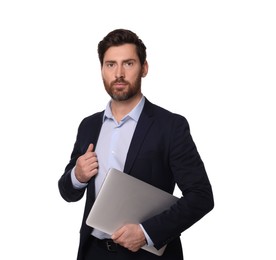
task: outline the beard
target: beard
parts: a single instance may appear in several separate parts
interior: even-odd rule
[[[142,76],[140,75],[138,75],[132,85],[130,82],[124,80],[124,78],[120,78],[113,81],[109,84],[104,78],[103,81],[104,85],[107,92],[113,100],[118,101],[125,101],[130,99],[136,95],[141,92],[141,82]],[[117,83],[121,83],[126,84],[126,88],[121,90],[114,88],[114,84],[116,84]]]

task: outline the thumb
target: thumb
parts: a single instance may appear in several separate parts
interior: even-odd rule
[[[124,232],[123,226],[122,228],[121,228],[117,230],[112,234],[111,239],[115,240],[119,238]]]
[[[88,152],[92,152],[94,147],[94,146],[91,142],[91,145],[90,143],[87,149],[86,154]]]

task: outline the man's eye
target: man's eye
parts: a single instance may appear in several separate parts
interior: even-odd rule
[[[125,65],[125,67],[129,67],[133,66],[133,62],[127,62],[123,65]]]
[[[109,68],[115,67],[114,66],[114,64],[112,63],[108,63],[105,65]]]

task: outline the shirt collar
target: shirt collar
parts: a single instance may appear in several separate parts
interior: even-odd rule
[[[145,101],[145,97],[143,95],[142,97],[138,104],[126,115],[124,117],[121,121],[123,121],[127,119],[128,118],[130,118],[136,121],[137,122],[139,118],[141,113],[144,106]],[[113,117],[111,109],[111,100],[110,100],[107,105],[103,116],[103,122],[107,119],[113,119]]]

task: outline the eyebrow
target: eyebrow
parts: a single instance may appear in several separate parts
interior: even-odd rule
[[[135,62],[136,62],[136,59],[129,58],[131,59],[127,59],[122,61],[123,63],[132,61]],[[105,63],[117,63],[117,61],[113,60],[106,60]]]

